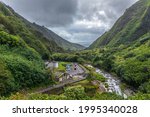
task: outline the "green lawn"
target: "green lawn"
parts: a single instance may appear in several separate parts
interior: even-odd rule
[[[64,72],[66,71],[66,65],[68,64],[72,64],[69,62],[59,62],[59,67],[55,70],[59,71]]]

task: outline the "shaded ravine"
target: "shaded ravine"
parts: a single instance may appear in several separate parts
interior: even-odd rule
[[[130,94],[134,92],[130,89],[126,89],[126,93],[122,91],[120,87],[121,81],[116,77],[115,77],[109,73],[103,71],[97,68],[96,67],[96,72],[100,74],[106,78],[106,83],[108,84],[108,88],[106,88],[107,93],[108,92],[112,92],[116,93],[116,94],[121,96],[125,98],[125,100],[128,96],[132,95]]]

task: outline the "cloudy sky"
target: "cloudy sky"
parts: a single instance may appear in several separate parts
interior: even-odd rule
[[[61,36],[65,39],[75,43],[78,43],[87,46],[91,44],[94,41],[101,35],[106,31],[110,29],[117,19],[123,14],[125,10],[137,1],[138,0],[0,0],[1,1],[12,7],[15,11],[27,19],[32,22],[36,22],[38,24],[43,25],[56,33]]]

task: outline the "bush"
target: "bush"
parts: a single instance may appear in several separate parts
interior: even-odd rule
[[[53,54],[53,56],[52,56],[54,60],[59,61],[72,62],[77,62],[78,60],[78,56],[73,54],[70,54],[66,53],[68,54],[64,53],[55,53],[57,54]]]
[[[33,87],[38,85],[43,82],[47,82],[48,80],[48,75],[47,77],[45,70],[44,72],[44,67],[42,68],[39,64],[38,66],[35,62],[33,63],[24,59],[24,58],[17,56],[16,57],[12,56],[4,56],[6,61],[5,61],[8,67],[8,68],[11,72],[14,77],[16,84],[17,85],[19,89],[27,87]]]
[[[92,98],[95,100],[123,100],[123,97],[120,96],[113,93],[98,93]]]
[[[65,100],[68,98],[66,96],[62,95],[55,95],[41,94],[31,94],[28,99],[31,100]]]
[[[128,99],[131,100],[150,100],[150,94],[149,94],[138,93],[134,95],[129,97]]]
[[[149,93],[150,95],[150,81],[146,82],[139,87],[140,91],[143,93]]]
[[[139,56],[136,57],[136,59],[142,62],[146,61],[150,58],[150,54],[148,52],[147,54],[143,54]]]
[[[70,87],[66,89],[65,88],[65,93],[64,94],[67,98],[69,100],[85,100],[90,98],[86,95],[86,94],[83,87],[79,86],[73,86],[75,87]]]
[[[11,47],[20,46],[25,46],[25,42],[18,37],[16,36],[9,35],[8,33],[1,31],[0,32],[0,44],[5,44]]]
[[[111,71],[114,63],[113,60],[113,58],[107,58],[103,61],[102,66],[102,68],[106,70],[107,71]]]
[[[91,71],[90,68],[88,68],[90,71],[88,74],[87,79],[91,81],[92,80],[98,80],[102,82],[105,82],[106,80],[106,78],[101,75],[102,74],[97,73],[91,69]]]
[[[8,70],[7,69],[5,64],[3,64],[5,63],[1,61],[1,58],[0,61],[0,96],[8,94],[10,92],[14,91],[15,87],[15,81],[10,71]]]
[[[78,63],[83,64],[85,63],[85,60],[82,58],[78,58],[77,61]]]
[[[150,64],[148,61],[144,62],[140,62],[134,59],[130,59],[132,60],[128,60],[120,67],[117,68],[120,69],[116,71],[119,71],[116,73],[120,73],[117,75],[121,76],[122,79],[132,86],[137,87],[138,87],[145,82],[147,82],[150,77],[150,68],[149,64]]]
[[[84,89],[85,87],[85,92],[88,96],[93,97],[95,94],[98,88],[98,86],[94,86],[92,85],[90,86],[85,86]]]
[[[134,57],[136,55],[133,53],[129,53],[123,57],[125,58],[125,59]]]
[[[0,46],[0,52],[1,52],[0,56],[0,60],[4,62],[1,62],[0,65],[0,80],[1,86],[0,84],[1,90],[0,94],[3,95],[8,94],[14,91],[17,91],[24,88],[29,88],[37,86],[43,84],[47,84],[51,82],[51,79],[48,78],[51,76],[49,76],[47,71],[45,69],[44,63],[37,52],[29,47],[17,47],[9,48],[9,47],[5,45],[6,46]]]

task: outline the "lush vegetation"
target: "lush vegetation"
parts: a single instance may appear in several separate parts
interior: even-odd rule
[[[150,30],[150,1],[148,0],[139,0],[139,1],[134,4],[134,5],[127,9],[123,15],[123,16],[120,17],[114,25],[109,31],[105,33],[92,44],[89,48],[92,49],[101,47],[105,46],[114,47],[122,44],[126,44],[126,45],[131,43],[138,39],[149,32]]]
[[[0,95],[5,95],[9,94],[14,91],[17,91],[22,89],[34,87],[39,85],[43,83],[44,84],[45,83],[46,84],[51,82],[50,77],[48,73],[45,69],[44,63],[43,62],[40,56],[35,50],[31,48],[20,38],[9,34],[4,32],[0,32],[0,75]]]
[[[50,40],[54,40],[57,44],[58,45],[66,51],[72,51],[79,50],[83,50],[85,47],[79,44],[73,43],[70,42],[64,39],[56,34],[50,30],[43,26],[40,26],[35,23],[34,22],[32,26],[37,30],[43,34],[44,34],[44,36],[48,38]]]
[[[1,97],[1,99],[6,100],[10,99],[11,100],[122,100],[123,98],[119,96],[115,95],[117,94],[107,93],[96,93],[95,91],[94,95],[88,95],[87,89],[86,89],[83,87],[79,85],[75,85],[77,86],[71,86],[67,88],[65,88],[65,90],[63,94],[59,95],[55,95],[41,94],[30,94],[26,95],[28,94],[19,93],[13,94],[10,96],[6,98],[7,97]]]
[[[16,13],[15,14],[14,10],[4,4],[0,2],[0,96],[10,95],[13,91],[14,92],[30,88],[37,87],[42,84],[46,85],[47,84],[52,83],[52,77],[50,73],[50,72],[45,69],[44,61],[42,59],[46,60],[50,59],[52,52],[63,51],[63,49],[57,45],[54,41],[46,39],[43,35],[43,34],[37,31],[36,28],[32,27],[32,23],[29,22],[25,19]]]
[[[96,66],[106,70],[115,74],[120,77],[121,80],[138,91],[138,94],[130,98],[131,99],[150,99],[149,97],[150,91],[149,93],[150,87],[150,19],[150,1],[148,0],[139,0],[138,2],[133,5],[133,6],[126,10],[122,17],[120,17],[113,27],[109,31],[104,34],[92,44],[89,48],[91,49],[96,48],[100,48],[101,46],[100,53],[93,59],[92,63]]]
[[[61,52],[64,50],[60,47],[53,41],[50,39],[49,41],[47,38],[46,39],[42,33],[38,32],[38,30],[32,26],[33,24],[29,22],[25,19],[16,13],[15,14],[14,10],[7,6],[1,3],[0,4],[0,31],[3,31],[8,33],[12,35],[17,35],[23,39],[28,45],[30,47],[35,49],[41,55],[43,59],[49,59],[52,52]],[[8,36],[7,40],[9,38]]]
[[[96,55],[92,60],[93,65],[100,68],[105,69],[105,70],[113,73],[120,77],[122,81],[126,83],[135,89],[143,93],[149,94],[150,87],[150,44],[150,38],[144,38],[140,40],[135,42],[134,44],[127,46],[121,46],[117,48],[108,48],[100,49],[99,54]]]
[[[65,72],[66,70],[66,65],[68,64],[72,65],[71,64],[70,62],[59,62],[58,65],[59,63],[58,69],[57,67],[56,71]]]
[[[127,99],[150,99],[150,27],[149,23],[150,15],[150,7],[149,9],[150,2],[147,0],[141,0],[127,10],[125,14],[121,17],[110,31],[105,33],[104,35],[90,46],[90,48],[96,48],[98,49],[87,50],[75,52],[61,53],[65,51],[55,43],[55,42],[44,37],[44,35],[35,29],[32,24],[17,14],[10,8],[5,8],[7,7],[0,2],[0,95],[1,99],[30,99],[53,100],[62,100],[60,99],[69,100],[86,100],[93,99],[98,100],[109,99],[124,99],[119,96],[112,93],[103,93],[97,91],[97,86],[92,85],[91,81],[96,80],[100,82],[105,82],[105,78],[99,74],[95,73],[95,69],[88,67],[87,64],[91,64],[96,67],[100,68],[118,76],[124,84],[124,87],[128,85],[131,88],[135,90],[135,94]],[[48,60],[65,61],[59,63],[59,68],[56,70],[64,72],[66,64],[70,62],[77,62],[83,65],[87,70],[87,80],[65,87],[63,93],[59,95],[37,94],[33,94],[15,93],[17,92],[21,92],[21,90],[37,87],[42,84],[46,85],[52,83],[53,74],[51,74],[52,72],[45,69],[44,60]]]
[[[103,69],[116,75],[119,76],[122,81],[134,89],[139,91],[139,92],[143,93],[143,96],[150,93],[149,91],[150,89],[150,43],[150,39],[149,34],[146,34],[140,39],[129,45],[122,45],[118,47],[107,47],[98,49],[90,50],[86,50],[79,52],[75,52],[71,54],[57,54],[56,54],[52,57],[57,60],[69,61],[71,60],[66,58],[77,58],[75,59],[78,63],[78,59],[82,59],[82,64],[87,63],[93,64],[96,67]],[[101,77],[103,76],[99,76],[93,72],[95,71],[90,68],[86,67],[86,65],[85,64],[86,69],[90,70],[88,78],[91,79],[96,79],[101,81],[105,81],[105,78]]]

